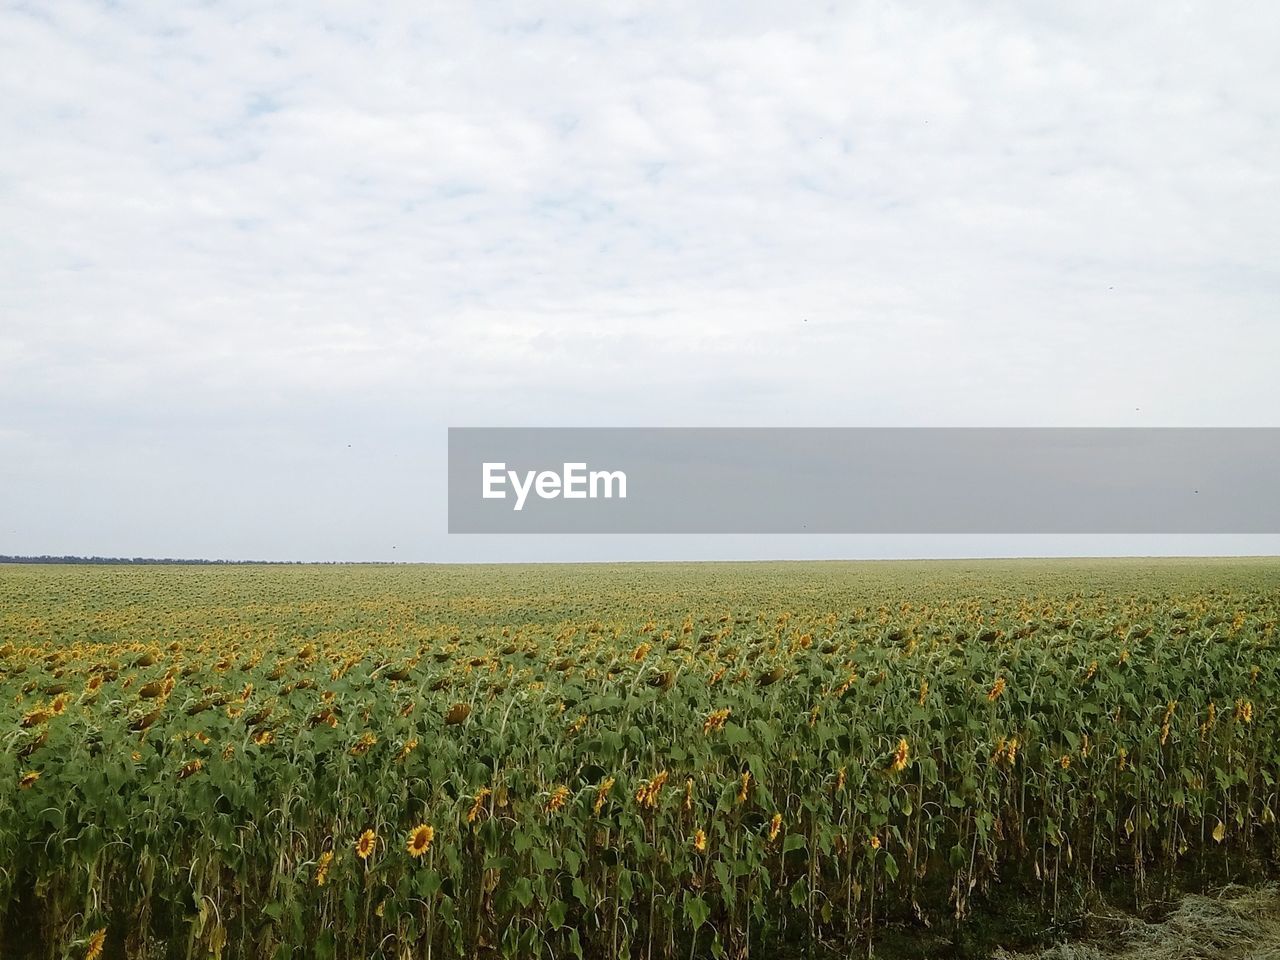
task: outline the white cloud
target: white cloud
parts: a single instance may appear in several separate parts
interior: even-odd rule
[[[23,503],[21,528],[0,531],[0,549],[183,553],[208,548],[249,555],[376,556],[418,502],[392,497],[380,521],[355,504],[368,470],[323,458],[355,432],[370,446],[364,462],[438,473],[443,427],[451,423],[789,423],[1272,424],[1280,236],[1279,14],[1264,7],[944,4],[927,7],[740,4],[556,4],[539,17],[523,6],[394,5],[375,14],[340,4],[112,4],[63,0],[0,9],[0,454],[7,500]],[[279,524],[253,491],[290,485],[302,516],[327,515],[338,528],[322,536]],[[445,542],[434,520],[419,529],[415,556],[466,555],[488,547]],[[111,474],[65,487],[87,455]],[[58,489],[81,505],[69,514],[54,508]]]

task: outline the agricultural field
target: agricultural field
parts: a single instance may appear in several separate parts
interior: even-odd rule
[[[1126,899],[1135,910],[1178,889],[1267,876],[1275,862],[1280,756],[1279,560],[1229,560],[477,566],[125,567],[0,565],[0,956],[28,958],[725,958],[792,956],[981,956],[998,946],[1030,947],[1049,930],[1068,931],[1090,903]]]

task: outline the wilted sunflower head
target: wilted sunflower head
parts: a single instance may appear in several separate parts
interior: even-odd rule
[[[409,854],[414,857],[422,857],[430,847],[434,837],[434,830],[432,826],[425,824],[420,824],[411,831],[408,837],[406,847]]]

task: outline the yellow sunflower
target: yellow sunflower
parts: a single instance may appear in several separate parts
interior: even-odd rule
[[[486,802],[493,792],[489,787],[481,787],[478,791],[471,808],[468,813],[466,818],[468,823],[474,823],[481,817],[484,812],[484,807]]]
[[[615,778],[608,776],[597,788],[596,796],[593,808],[595,815],[599,815],[606,801],[606,799],[615,782]]]
[[[906,738],[901,738],[895,752],[893,760],[890,765],[890,769],[896,772],[900,772],[905,769],[908,764],[910,755],[909,744]]]
[[[429,849],[434,838],[434,830],[432,826],[425,824],[420,824],[409,833],[406,845],[407,852],[415,858],[423,856]]]
[[[563,808],[569,796],[570,791],[567,786],[561,785],[554,788],[546,805],[546,812],[553,813],[558,811]]]
[[[363,860],[367,860],[374,850],[377,840],[377,834],[371,829],[366,829],[361,835],[356,843],[355,848],[357,855]]]
[[[332,851],[323,851],[318,860],[314,878],[316,886],[320,887],[325,885],[334,855]]]
[[[20,789],[26,790],[31,788],[39,779],[41,775],[38,771],[31,770],[27,772],[20,777],[18,785]]]
[[[85,960],[98,960],[102,955],[104,950],[107,932],[105,927],[96,931],[88,938],[85,955]]]
[[[722,729],[731,713],[731,708],[726,707],[713,711],[706,717],[703,727],[704,735],[708,735]]]

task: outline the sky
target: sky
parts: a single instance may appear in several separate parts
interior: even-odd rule
[[[445,530],[447,426],[1280,426],[1274,371],[1280,354],[1280,7],[1265,4],[940,2],[935,4],[618,3],[22,2],[0,1],[0,553],[415,561],[1224,553],[1280,553],[1280,537],[450,537]]]

